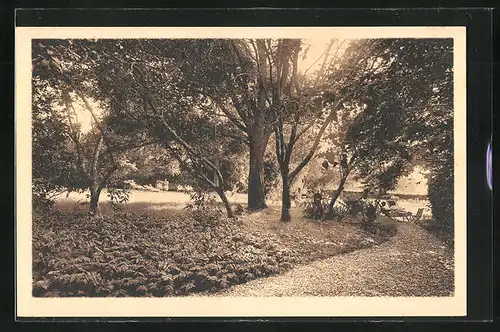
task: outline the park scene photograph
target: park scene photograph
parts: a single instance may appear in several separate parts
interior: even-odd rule
[[[454,297],[455,273],[454,38],[439,38],[333,37],[321,33],[315,38],[31,38],[31,229],[31,295],[36,298],[69,297],[113,298],[118,297]]]

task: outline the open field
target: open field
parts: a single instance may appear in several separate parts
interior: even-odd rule
[[[191,201],[189,193],[174,191],[162,191],[156,192],[132,190],[129,199],[129,204],[136,203],[144,203],[151,204],[151,209],[174,208],[182,208]],[[415,199],[403,199],[397,200],[400,207],[415,214],[419,208],[425,208],[423,218],[430,218],[431,214],[427,200]],[[79,193],[71,192],[68,196],[64,195],[59,196],[57,200],[59,205],[66,202],[78,202],[80,203],[88,201],[84,193]],[[247,201],[247,194],[233,193],[228,192],[227,195],[231,204],[240,204],[245,208]],[[279,207],[282,202],[275,200],[269,200],[268,205],[272,207]],[[101,194],[100,201],[105,202],[108,200],[106,188]],[[292,202],[292,206],[296,206],[296,202]]]

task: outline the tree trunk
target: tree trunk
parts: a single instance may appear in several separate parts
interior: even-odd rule
[[[233,218],[234,216],[232,209],[226,195],[225,194],[223,190],[216,190],[217,193],[221,199],[223,203],[226,210],[227,216],[229,218]]]
[[[269,139],[269,135],[261,134],[252,135],[250,141],[250,160],[248,182],[248,211],[256,211],[261,210],[267,207],[265,202],[264,181],[263,166],[265,150]]]
[[[324,212],[322,217],[322,221],[325,221],[329,213],[332,211],[336,201],[344,189],[344,186],[348,176],[348,173],[347,173],[343,176],[342,177],[338,187],[334,193],[327,208]]]
[[[284,173],[282,173],[282,206],[281,221],[285,222],[289,222],[291,219],[290,210],[291,206],[290,187],[291,184],[288,176],[288,172]]]
[[[102,216],[99,205],[99,199],[102,188],[99,187],[101,186],[93,185],[89,188],[90,190],[90,204],[89,215],[92,217],[96,217],[98,218],[102,217]]]

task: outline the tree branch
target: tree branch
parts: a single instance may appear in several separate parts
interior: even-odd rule
[[[73,123],[71,119],[71,115],[69,113],[69,108],[73,106],[70,101],[65,99],[64,102],[66,105],[66,113],[70,127],[68,135],[75,145],[77,152],[77,166],[84,175],[89,176],[87,169],[86,171],[85,163],[88,157],[80,141],[78,136],[75,132],[73,128]],[[69,93],[66,92],[66,96],[62,98],[70,98]]]
[[[222,102],[216,101],[215,102],[218,107],[226,116],[237,128],[246,133],[248,132],[248,127],[233,116],[228,108],[224,106]]]
[[[205,175],[204,175],[202,171],[193,169],[197,166],[193,165],[189,165],[185,160],[184,161],[178,152],[174,148],[169,145],[165,146],[171,153],[178,162],[182,165],[184,165],[184,168],[195,177],[202,181],[205,181],[212,189],[217,190],[218,186]]]
[[[104,140],[110,151],[110,156],[113,164],[115,164],[115,161],[113,153],[111,152],[112,146],[111,142],[105,131],[102,127],[99,120],[96,115],[93,109],[90,105],[87,99],[79,89],[75,86],[74,87],[75,93],[82,99],[84,103],[86,108],[90,113],[96,124]]]
[[[186,142],[170,127],[163,117],[160,117],[163,124],[168,131],[175,137],[177,142],[181,144],[181,146],[185,148],[193,157],[200,159],[207,165],[213,169],[216,173],[219,178],[219,179],[223,180],[223,177],[218,168],[210,161],[206,158],[202,156],[201,156]],[[151,100],[146,101],[151,108],[152,108],[155,113],[157,113],[156,109],[152,103]]]

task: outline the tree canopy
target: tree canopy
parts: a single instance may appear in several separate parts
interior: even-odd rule
[[[299,70],[298,62],[308,56],[308,46],[299,39],[116,39],[82,40],[33,40],[33,91],[34,161],[37,165],[34,177],[41,192],[55,191],[59,188],[88,187],[97,202],[100,190],[111,182],[132,175],[125,168],[130,161],[142,168],[134,174],[139,177],[165,177],[174,163],[198,190],[215,191],[224,203],[229,217],[232,213],[225,191],[233,189],[247,177],[248,209],[252,211],[264,208],[269,184],[276,186],[277,169],[281,175],[282,221],[290,220],[290,187],[313,158],[325,153],[329,155],[328,165],[339,168],[342,182],[332,200],[333,205],[349,175],[381,191],[393,189],[401,176],[407,174],[413,165],[422,164],[436,174],[452,169],[453,107],[453,40],[441,39],[395,39],[331,40],[318,60],[317,70]],[[80,127],[75,109],[78,105],[92,116],[93,127],[85,134]],[[50,155],[47,150],[53,141],[59,153]],[[276,164],[270,161],[268,148],[271,144]],[[145,153],[160,156],[154,160],[141,158]]]

